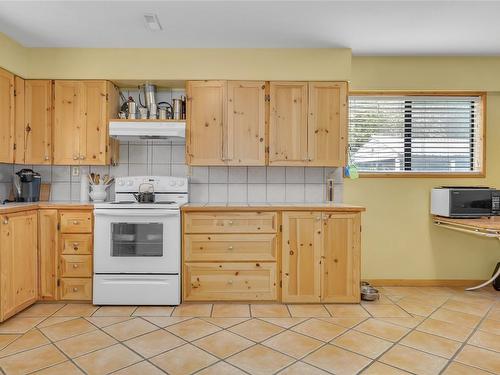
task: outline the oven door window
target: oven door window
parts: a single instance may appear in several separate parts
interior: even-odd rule
[[[111,223],[111,257],[159,257],[163,256],[163,223]]]

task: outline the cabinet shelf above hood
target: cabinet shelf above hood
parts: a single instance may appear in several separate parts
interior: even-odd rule
[[[142,120],[141,119],[133,120],[114,119],[109,121],[109,133],[110,137],[125,141],[156,139],[185,139],[185,120],[156,120],[152,119]]]

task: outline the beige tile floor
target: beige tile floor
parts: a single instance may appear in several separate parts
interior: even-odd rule
[[[381,287],[380,301],[349,305],[207,304],[184,304],[178,307],[93,306],[89,304],[38,303],[0,325],[0,373],[60,375],[85,374],[120,374],[124,375],[189,374],[217,375],[234,374],[376,374],[380,375],[401,374],[500,374],[500,293],[490,289],[467,293],[458,288],[432,287]]]

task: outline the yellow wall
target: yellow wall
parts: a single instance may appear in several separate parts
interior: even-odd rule
[[[27,73],[28,67],[28,50],[13,40],[9,38],[4,34],[0,33],[0,67],[1,67],[11,72],[19,75],[23,75]]]
[[[497,241],[451,231],[433,226],[429,214],[429,196],[431,188],[440,185],[490,185],[500,188],[500,148],[498,142],[500,135],[500,58],[438,57],[353,57],[351,88],[355,90],[413,90],[475,90],[488,91],[487,104],[487,161],[486,178],[457,179],[395,178],[361,178],[357,180],[345,180],[344,193],[345,202],[364,205],[368,209],[363,218],[362,247],[363,251],[362,272],[364,278],[377,279],[487,279],[500,259],[500,245]]]
[[[140,49],[112,48],[108,49],[88,48],[25,48],[0,33],[0,66],[26,78],[65,79],[154,80],[221,79],[276,80],[346,80],[350,79],[351,61],[351,49]],[[20,61],[20,55],[26,57]]]

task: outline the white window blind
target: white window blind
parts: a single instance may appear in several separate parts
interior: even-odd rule
[[[449,172],[453,173],[480,172],[482,167],[482,139],[483,135],[482,102],[479,96],[352,96],[349,99],[349,156],[360,172]]]

